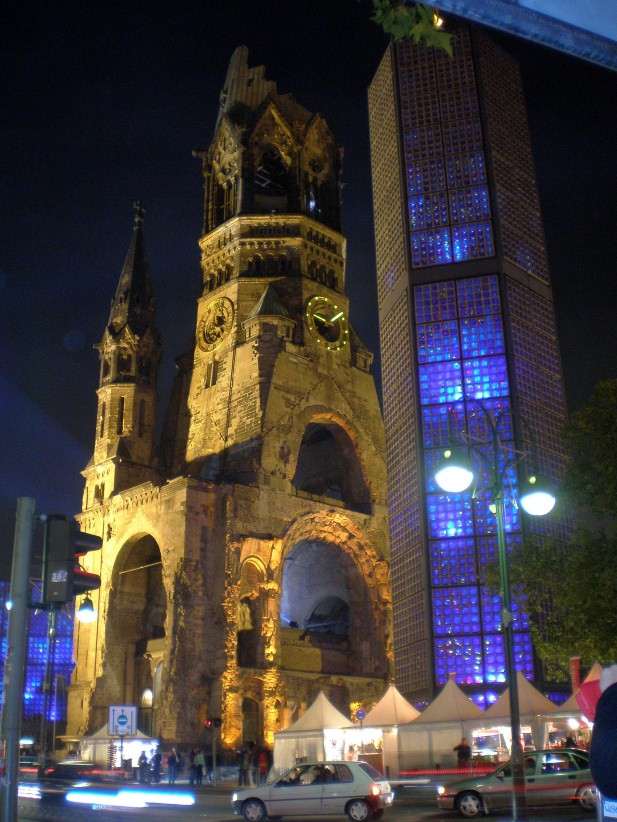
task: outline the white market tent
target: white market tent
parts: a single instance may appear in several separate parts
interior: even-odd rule
[[[519,710],[521,717],[526,716],[546,715],[555,711],[556,706],[527,680],[519,670],[517,676]],[[485,711],[484,715],[485,719],[501,719],[510,717],[510,700],[509,687],[500,696],[498,700]]]
[[[453,749],[460,741],[463,736],[470,737],[473,729],[483,724],[483,712],[460,690],[452,675],[434,700],[414,721],[398,728],[400,765],[402,769],[409,769],[433,767],[456,767],[457,757]]]
[[[546,743],[546,726],[548,717],[554,714],[557,706],[546,697],[527,680],[519,670],[517,676],[519,710],[522,725],[527,725],[531,730],[534,744],[536,748],[543,748]],[[497,701],[484,712],[485,726],[504,727],[504,735],[508,741],[508,748],[511,742],[509,730],[510,724],[510,695],[508,687],[501,695]]]
[[[362,722],[363,728],[360,732],[361,740],[361,750],[365,752],[368,744],[377,742],[381,753],[381,762],[368,759],[387,775],[396,774],[399,770],[398,726],[412,722],[421,715],[401,694],[392,683],[382,697],[373,707]]]
[[[373,727],[396,726],[411,722],[420,716],[420,712],[415,709],[401,694],[393,683],[388,688],[382,698],[377,702],[363,720],[364,727]]]
[[[344,758],[344,729],[353,727],[350,722],[328,699],[322,690],[313,703],[298,720],[288,728],[275,734],[274,751],[274,767],[281,770],[291,767],[299,761],[324,761]]]
[[[108,732],[108,727],[107,723],[92,735],[83,738],[80,745],[80,755],[84,761],[92,761],[106,767],[111,763],[113,767],[120,767],[120,737],[111,737]],[[122,755],[125,760],[131,759],[133,767],[137,767],[137,761],[143,749],[150,758],[158,746],[158,739],[149,737],[138,729],[135,734],[125,737],[122,743]]]

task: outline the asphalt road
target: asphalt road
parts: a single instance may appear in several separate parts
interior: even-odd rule
[[[102,822],[135,822],[149,818],[154,822],[158,820],[179,820],[185,822],[207,819],[214,822],[239,822],[239,817],[233,815],[230,808],[230,790],[205,788],[196,795],[196,803],[193,807],[179,808],[164,806],[150,806],[142,810],[99,807],[95,809],[71,805],[64,802],[52,803],[30,800],[19,800],[19,820],[55,820],[65,822],[91,822],[96,819]],[[421,796],[396,800],[393,807],[385,812],[383,822],[453,822],[461,819],[458,814],[439,811],[433,801]],[[582,812],[576,805],[549,809],[534,810],[529,813],[529,822],[595,822],[595,814]],[[301,817],[302,822],[325,822],[326,816],[313,818]],[[491,816],[493,822],[508,822],[509,816]],[[328,817],[343,822],[344,817]]]

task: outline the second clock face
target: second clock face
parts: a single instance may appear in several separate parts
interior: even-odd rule
[[[343,308],[328,297],[318,295],[309,300],[306,307],[306,315],[307,323],[311,332],[318,342],[324,345],[327,350],[339,350],[347,344],[349,335],[347,319]]]
[[[234,311],[233,303],[227,297],[221,297],[209,303],[198,325],[197,336],[197,341],[200,348],[205,351],[213,350],[220,344],[230,331],[233,323]]]

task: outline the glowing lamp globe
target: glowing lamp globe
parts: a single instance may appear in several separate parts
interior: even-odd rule
[[[543,516],[549,514],[553,509],[556,503],[556,497],[550,488],[545,484],[539,481],[536,476],[530,476],[526,486],[520,494],[520,503],[524,511],[531,516]]]
[[[87,624],[95,621],[97,617],[97,614],[92,601],[89,595],[87,595],[81,604],[76,615],[79,622]]]
[[[441,489],[448,493],[460,493],[468,489],[472,483],[474,478],[473,470],[469,460],[464,454],[458,453],[448,448],[444,453],[443,459],[438,467],[434,477],[436,482]]]

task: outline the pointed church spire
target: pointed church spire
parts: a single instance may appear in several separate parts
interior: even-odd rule
[[[109,328],[112,333],[117,333],[123,328],[128,325],[134,333],[141,335],[154,321],[154,299],[145,252],[143,230],[145,211],[140,202],[133,203],[133,233],[111,308],[109,318]]]

